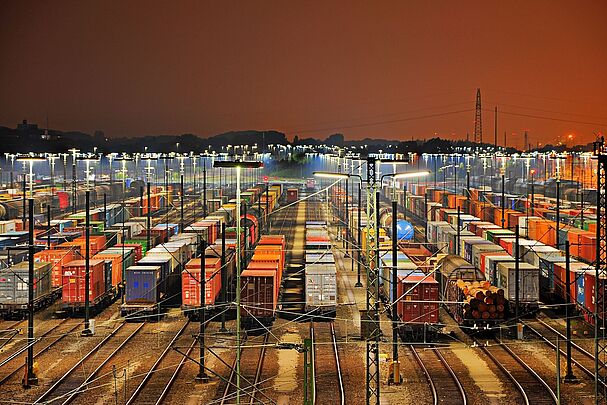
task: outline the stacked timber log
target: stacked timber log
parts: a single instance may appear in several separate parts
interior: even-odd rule
[[[470,319],[481,319],[485,320],[492,319],[501,319],[505,318],[506,302],[503,289],[492,286],[488,281],[477,282],[479,281],[469,282],[461,280],[457,280],[456,285],[463,293],[465,297],[464,312],[463,317]]]
[[[466,281],[459,279],[455,280],[449,280],[446,289],[447,308],[459,324],[474,324],[504,320],[508,314],[508,303],[504,295],[504,290],[493,286],[487,281]]]

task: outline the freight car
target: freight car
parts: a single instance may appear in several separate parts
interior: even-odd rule
[[[286,201],[288,204],[297,202],[298,198],[298,189],[296,188],[288,188],[287,190],[287,194]]]
[[[421,341],[425,342],[434,340],[444,326],[439,321],[439,285],[432,275],[428,275],[422,272],[400,271],[399,269],[397,276],[398,277],[396,302],[395,305],[399,321],[399,333],[404,340],[408,342],[413,341]]]
[[[187,317],[194,321],[199,321],[199,312],[198,310],[201,306],[201,273],[202,259],[196,258],[189,261],[182,272],[182,284],[181,288],[182,298],[182,310]],[[210,306],[214,306],[219,297],[222,288],[221,265],[221,259],[216,257],[204,257],[205,269],[205,289],[204,293],[205,305]]]
[[[29,261],[22,262],[0,270],[0,315],[6,319],[24,319],[28,313],[28,306],[29,298],[27,286],[29,282]],[[53,288],[51,284],[51,271],[52,263],[46,262],[34,262],[34,299],[33,303],[35,312],[50,305],[61,296],[61,288]]]
[[[440,294],[445,303],[445,307],[459,325],[475,328],[484,328],[504,322],[509,317],[509,309],[508,302],[504,295],[504,290],[491,285],[485,278],[483,274],[472,265],[459,256],[448,255],[437,262],[435,274],[440,286]]]
[[[145,320],[149,318],[158,319],[168,307],[181,307],[182,270],[196,252],[195,239],[190,236],[183,239],[176,239],[159,245],[149,250],[143,258],[134,266],[129,267],[125,273],[125,279],[126,289],[125,302],[121,307],[121,314],[132,320]],[[139,267],[146,267],[144,270]]]
[[[245,328],[258,331],[260,327],[271,325],[275,319],[284,267],[285,255],[285,235],[262,236],[248,267],[241,273],[241,302],[244,310],[242,316],[242,323]]]
[[[307,222],[305,230],[306,245],[305,250],[304,284],[305,288],[305,304],[304,308],[308,316],[315,318],[319,315],[324,319],[334,317],[336,313],[337,305],[337,271],[334,257],[331,250],[330,240],[327,228],[325,222]]]
[[[89,305],[90,312],[94,314],[99,312],[104,309],[117,299],[122,292],[122,284],[114,285],[112,281],[114,271],[120,271],[112,268],[112,262],[100,259],[89,259]],[[83,314],[85,307],[85,291],[86,265],[85,260],[74,260],[64,265],[62,269],[62,284],[63,286],[61,311],[57,314],[61,316],[78,315]]]

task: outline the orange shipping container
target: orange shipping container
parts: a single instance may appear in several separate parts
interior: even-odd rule
[[[200,307],[201,286],[200,281],[201,259],[192,259],[186,264],[186,268],[182,272],[182,302],[185,307]],[[214,304],[221,290],[221,260],[218,258],[205,258],[205,304],[210,305]]]
[[[62,269],[64,265],[76,259],[76,253],[75,249],[52,249],[50,250],[44,250],[37,253],[34,255],[35,262],[47,262],[52,263],[51,272],[51,286],[54,288],[62,286]]]
[[[108,260],[112,262],[112,285],[116,286],[122,282],[122,256],[120,253],[116,254],[112,254],[106,253],[108,254],[95,254],[93,258],[101,260]]]

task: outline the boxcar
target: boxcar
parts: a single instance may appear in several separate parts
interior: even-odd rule
[[[200,279],[202,259],[198,258],[189,261],[182,272],[182,309],[186,316],[193,320],[198,320],[199,314],[198,310],[201,305],[201,284]],[[210,306],[214,305],[219,296],[222,287],[221,270],[221,259],[213,257],[205,257],[205,304]]]
[[[29,271],[29,261],[25,261],[7,268],[0,270],[0,313],[5,319],[24,318],[27,314],[29,297],[28,293]],[[51,281],[51,270],[52,264],[48,262],[36,262],[34,265],[34,310],[38,310],[42,308],[46,307],[56,300],[61,294],[61,288],[52,288]]]
[[[336,312],[337,300],[336,271],[335,263],[331,264],[307,264],[305,267],[305,308],[306,312],[311,312],[329,317],[334,317]]]
[[[112,285],[112,272],[111,261],[96,259],[89,259],[89,292],[90,312],[96,313],[105,308],[119,296],[120,292],[119,286]],[[86,286],[85,281],[86,267],[85,260],[75,260],[63,266],[62,277],[63,290],[62,297],[62,308],[69,314],[79,314],[83,312],[85,308],[85,292]]]

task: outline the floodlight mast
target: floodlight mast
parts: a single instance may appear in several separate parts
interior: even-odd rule
[[[367,198],[366,209],[367,213],[366,236],[367,279],[366,298],[366,316],[362,318],[370,325],[366,341],[366,403],[376,405],[380,404],[380,384],[379,343],[381,332],[379,324],[379,287],[380,281],[378,244],[379,240],[379,217],[378,213],[379,203],[379,186],[383,177],[390,176],[397,178],[410,178],[428,175],[429,171],[396,173],[385,175],[378,179],[379,165],[383,162],[396,164],[409,164],[408,160],[382,160],[369,156],[366,160],[367,172],[366,184],[367,190]],[[341,179],[347,179],[351,177],[357,177],[362,180],[360,175],[319,171],[314,173],[315,177]]]
[[[232,161],[214,161],[214,167],[225,168],[236,168],[236,260],[236,341],[237,345],[236,352],[236,403],[240,405],[240,397],[241,393],[240,382],[241,342],[241,327],[240,323],[241,313],[241,276],[240,278],[242,264],[240,259],[241,255],[241,228],[240,224],[241,208],[241,197],[240,188],[241,168],[248,168],[253,169],[263,167],[263,163],[258,161],[243,161],[236,160]],[[203,268],[204,266],[204,258],[203,260]]]

